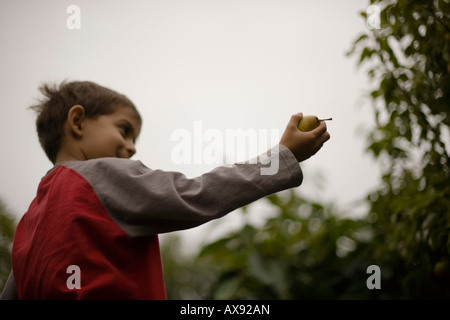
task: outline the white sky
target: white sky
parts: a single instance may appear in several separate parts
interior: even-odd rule
[[[365,142],[360,130],[372,127],[370,101],[361,98],[368,86],[364,72],[356,70],[355,57],[347,58],[345,54],[352,42],[367,27],[358,12],[366,9],[369,1],[353,0],[338,1],[264,0],[135,0],[58,1],[0,0],[0,147],[2,151],[0,166],[0,197],[19,220],[35,196],[39,181],[51,167],[38,142],[34,124],[35,114],[28,108],[39,96],[38,87],[42,81],[90,80],[125,94],[136,104],[144,120],[144,126],[137,144],[138,151],[135,157],[151,168],[181,171],[191,178],[213,169],[214,165],[176,165],[171,158],[171,151],[176,144],[170,137],[176,129],[185,128],[193,133],[194,121],[202,121],[204,129],[213,128],[224,132],[228,129],[277,129],[283,131],[291,115],[298,112],[333,118],[328,124],[331,139],[317,155],[303,163],[304,181],[297,191],[324,201],[335,201],[343,211],[355,214],[354,203],[378,183],[379,168],[364,151]],[[81,7],[81,30],[68,30],[66,8],[73,3]],[[323,176],[322,187],[317,187],[315,176]],[[238,221],[239,215],[231,214],[227,221]]]

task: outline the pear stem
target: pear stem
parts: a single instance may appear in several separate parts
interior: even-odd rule
[[[331,121],[332,119],[333,118],[329,118],[325,119],[319,119],[319,121]]]

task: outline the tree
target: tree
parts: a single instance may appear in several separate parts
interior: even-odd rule
[[[13,238],[15,227],[15,222],[11,214],[7,211],[6,207],[2,201],[0,201],[0,292],[2,291],[11,270],[11,253]]]
[[[376,236],[379,242],[384,241],[386,245],[372,248],[376,257],[398,256],[404,275],[401,279],[402,297],[414,297],[449,296],[449,290],[438,284],[443,280],[448,288],[450,276],[450,161],[449,157],[450,143],[449,137],[450,119],[448,114],[450,103],[450,2],[446,0],[429,1],[413,0],[382,1],[370,1],[380,8],[380,29],[374,29],[359,36],[348,54],[359,54],[359,64],[369,65],[368,74],[375,88],[370,92],[377,126],[368,134],[368,151],[383,163],[383,185],[367,197],[371,204],[370,214],[377,219]],[[362,17],[367,18],[367,13],[361,12]]]

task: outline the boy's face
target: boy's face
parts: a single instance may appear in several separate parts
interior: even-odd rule
[[[140,124],[133,110],[129,107],[118,107],[114,113],[102,115],[94,119],[86,119],[83,128],[83,136],[80,142],[80,149],[83,154],[85,159],[93,159],[105,157],[110,157],[129,158],[136,153],[135,142],[140,130]]]

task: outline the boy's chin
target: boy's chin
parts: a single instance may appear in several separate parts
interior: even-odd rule
[[[118,158],[127,159],[129,158],[128,155],[127,155],[123,153],[117,152],[115,156]]]

